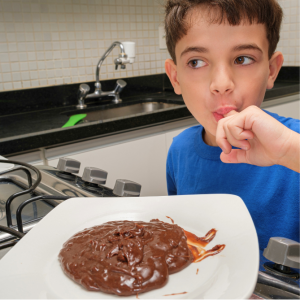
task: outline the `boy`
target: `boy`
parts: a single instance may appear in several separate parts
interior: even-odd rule
[[[283,54],[275,51],[279,38],[279,34],[283,11],[275,0],[167,0],[165,24],[167,46],[172,58],[166,61],[165,68],[176,93],[182,95],[187,107],[201,125],[187,129],[173,140],[167,159],[167,181],[169,195],[223,193],[238,195],[243,199],[251,215],[258,234],[260,249],[265,249],[271,236],[279,236],[299,241],[299,173],[299,120],[282,117],[259,109],[264,97],[266,89],[271,89],[283,62]]]

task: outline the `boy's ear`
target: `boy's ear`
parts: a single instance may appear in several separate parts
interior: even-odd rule
[[[165,62],[165,67],[166,73],[168,76],[174,89],[174,92],[179,95],[181,95],[181,90],[180,85],[177,78],[177,67],[173,60],[171,59],[167,59]]]
[[[273,88],[274,84],[275,81],[280,70],[284,60],[283,56],[281,52],[278,51],[274,53],[269,61],[269,75],[267,85],[267,89],[269,89]]]

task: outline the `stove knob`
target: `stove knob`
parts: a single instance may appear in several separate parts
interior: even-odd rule
[[[107,177],[108,173],[105,171],[97,168],[91,167],[86,167],[83,174],[82,179],[84,181],[96,184],[105,184],[106,182]]]
[[[140,194],[141,189],[141,185],[135,182],[129,180],[123,179],[117,179],[115,185],[113,192],[115,195],[125,197],[130,197],[139,196]]]
[[[69,158],[60,158],[58,163],[57,168],[60,171],[70,173],[76,173],[76,175],[79,171],[81,163],[79,161]]]
[[[272,237],[269,241],[267,246],[268,247],[264,249],[263,256],[269,260],[278,264],[296,269],[300,268],[300,243],[286,238],[278,237]]]

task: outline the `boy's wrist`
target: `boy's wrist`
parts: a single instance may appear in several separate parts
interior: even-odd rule
[[[286,144],[288,145],[288,147],[285,154],[279,162],[278,164],[284,166],[297,172],[300,172],[300,144],[299,146],[300,140],[300,136],[297,132],[291,131],[290,132],[289,138],[290,142]]]

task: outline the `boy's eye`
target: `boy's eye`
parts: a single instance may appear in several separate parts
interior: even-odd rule
[[[255,60],[251,58],[246,56],[241,56],[237,58],[236,57],[235,64],[243,65],[247,65],[253,62]]]
[[[199,59],[194,59],[188,62],[188,64],[189,66],[196,69],[201,67],[205,65],[205,62]]]

